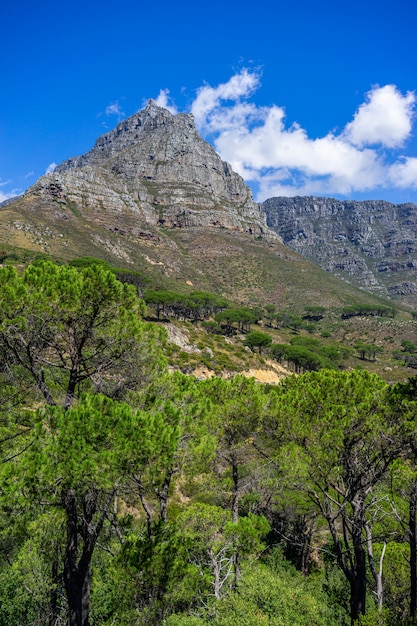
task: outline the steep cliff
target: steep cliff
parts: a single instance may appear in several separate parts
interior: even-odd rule
[[[81,212],[87,211],[98,218],[125,212],[137,215],[138,220],[151,226],[159,225],[167,228],[201,226],[209,226],[240,230],[257,235],[273,236],[266,227],[265,217],[253,199],[251,192],[242,179],[197,133],[192,115],[180,114],[174,115],[150,100],[146,108],[120,123],[115,129],[99,138],[93,148],[87,154],[70,159],[56,168],[54,172],[41,178],[26,194],[52,198],[62,205],[69,205]]]
[[[330,198],[304,197],[277,197],[269,199],[262,204],[269,227],[282,237],[285,244],[335,275],[370,291],[386,296],[401,297],[411,302],[417,299],[417,206],[411,203],[396,205],[383,201],[341,201]]]

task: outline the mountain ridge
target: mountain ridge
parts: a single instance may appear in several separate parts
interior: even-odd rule
[[[399,298],[411,304],[417,303],[417,281],[415,273],[417,266],[417,206],[411,203],[395,204],[381,200],[353,201],[308,196],[304,197],[297,196],[292,198],[278,197],[267,199],[261,206],[267,217],[267,225],[281,236],[285,244],[305,257],[336,276],[383,297]]]
[[[248,186],[198,133],[191,115],[173,114],[150,101],[146,107],[97,139],[92,149],[85,154],[65,161],[52,172],[42,177],[21,197],[2,205],[0,213],[0,244],[4,250],[25,250],[32,254],[42,253],[57,259],[69,260],[75,257],[94,256],[118,266],[143,271],[163,283],[192,284],[197,288],[215,291],[244,303],[273,303],[280,306],[299,306],[317,303],[318,299],[330,306],[342,306],[354,300],[361,302],[377,298],[341,282],[282,243],[282,237],[269,228],[263,208],[255,202]]]

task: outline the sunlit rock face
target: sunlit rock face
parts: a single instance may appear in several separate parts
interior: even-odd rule
[[[265,213],[268,226],[281,236],[284,243],[306,257],[337,276],[371,291],[384,295],[397,296],[417,296],[417,206],[410,203],[396,205],[385,201],[341,201],[330,198],[306,197],[275,197],[265,201],[261,206]]]
[[[120,123],[115,129],[99,138],[93,148],[84,155],[69,159],[57,167],[54,172],[41,178],[27,193],[51,198],[63,206],[68,205],[73,209],[101,221],[126,214],[150,226],[158,225],[169,229],[199,226],[207,226],[237,230],[272,239],[278,237],[266,227],[265,216],[253,199],[251,191],[240,176],[234,172],[229,164],[223,161],[210,145],[200,137],[195,127],[193,116],[184,114],[174,115],[151,100],[146,108]]]

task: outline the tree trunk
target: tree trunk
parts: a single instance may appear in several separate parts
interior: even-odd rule
[[[32,364],[31,366],[27,368],[33,377],[38,387],[45,399],[48,406],[55,406],[56,404],[53,398],[49,388],[44,379],[44,373],[42,369],[40,375]]]
[[[378,572],[375,566],[374,556],[373,555],[372,532],[371,527],[367,523],[365,528],[366,532],[367,540],[368,558],[369,566],[376,585],[376,594],[377,598],[378,610],[381,614],[383,603],[383,582],[382,580],[383,564],[386,548],[386,543],[384,543],[381,556],[379,560],[379,567]]]
[[[79,381],[79,377],[77,369],[72,369],[70,373],[68,384],[67,386],[65,399],[64,408],[68,409],[72,407],[74,401],[75,395],[75,391],[77,384]]]
[[[155,492],[159,500],[160,514],[160,519],[166,523],[168,523],[168,500],[169,490],[172,478],[174,471],[173,467],[169,467],[166,472],[163,483],[161,489],[155,488]]]
[[[51,582],[52,582],[50,594],[48,626],[55,626],[58,622],[58,586],[59,582],[58,561],[56,555],[53,559],[51,571]]]
[[[233,488],[232,489],[232,521],[237,524],[239,517],[239,478],[238,465],[235,454],[233,451],[231,455]],[[234,580],[234,588],[236,589],[239,582],[240,576],[240,564],[239,553],[237,548],[235,546],[233,556]]]
[[[356,575],[351,582],[350,587],[351,596],[350,601],[350,608],[351,626],[352,626],[356,623],[360,616],[365,614],[366,606],[366,576],[365,578],[361,575]]]
[[[73,490],[67,490],[64,495],[64,505],[67,516],[67,541],[65,558],[64,563],[64,582],[68,603],[68,626],[88,626],[89,617],[90,579],[91,579],[90,560],[84,544],[83,557],[77,564],[78,550],[78,515],[76,497]]]
[[[216,600],[220,600],[220,590],[221,586],[220,577],[220,569],[219,564],[215,556],[212,548],[210,548],[208,552],[212,567],[213,571],[214,579],[213,586],[214,584],[214,595]]]
[[[90,563],[83,570],[79,568],[75,570],[64,570],[64,576],[66,593],[68,601],[68,626],[89,626],[89,620],[90,591],[91,579],[91,574]]]
[[[351,595],[350,601],[351,621],[352,626],[358,619],[361,615],[365,614],[366,606],[366,575],[365,558],[364,558],[355,564],[355,575],[350,585]]]
[[[232,489],[232,504],[231,508],[232,516],[232,520],[235,524],[238,522],[239,510],[239,483],[238,464],[235,457],[236,456],[233,452],[231,455],[232,475],[233,486]]]
[[[309,572],[311,556],[311,542],[313,534],[314,528],[314,521],[308,521],[304,519],[303,521],[304,523],[304,539],[300,556],[300,569],[304,576],[307,576]]]
[[[362,539],[362,534],[365,527],[364,508],[364,501],[361,497],[357,498],[352,504],[354,512],[351,525],[350,542],[348,536],[348,527],[342,515],[342,529],[344,540],[344,546],[341,542],[339,535],[339,530],[336,526],[336,517],[332,512],[330,505],[330,500],[326,494],[323,502],[320,506],[322,512],[328,523],[337,557],[338,564],[349,583],[350,587],[350,611],[351,625],[353,626],[360,616],[364,614],[366,609],[366,590],[367,586],[366,571],[366,555]]]
[[[109,493],[106,500],[99,506],[99,493],[92,489],[85,493],[81,501],[81,506],[77,506],[77,498],[73,489],[64,489],[62,495],[62,503],[66,513],[67,521],[66,527],[67,533],[67,540],[64,563],[64,583],[68,604],[68,626],[89,626],[90,589],[91,585],[91,560],[97,540],[103,526],[106,515],[117,490],[117,486]],[[94,524],[93,518],[99,512],[98,518]],[[83,540],[80,547],[78,542],[79,536]]]
[[[355,519],[353,523],[352,541],[353,545],[354,561],[353,577],[350,582],[351,597],[350,601],[351,615],[351,626],[361,615],[365,614],[366,608],[366,589],[367,585],[366,572],[366,556],[362,539],[362,532],[363,525],[360,520]]]

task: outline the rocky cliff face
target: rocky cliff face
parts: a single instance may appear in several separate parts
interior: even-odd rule
[[[401,296],[415,301],[417,293],[417,206],[411,203],[396,205],[383,201],[339,201],[331,198],[301,197],[288,198],[277,197],[266,200],[262,205],[269,226],[282,237],[285,244],[337,276],[366,289],[385,296]]]
[[[197,133],[192,115],[180,114],[174,116],[151,100],[146,108],[121,123],[112,131],[100,137],[91,151],[84,155],[70,159],[56,168],[54,172],[41,178],[25,195],[47,197],[64,206],[101,221],[126,213],[148,226],[162,226],[166,228],[208,226],[237,230],[260,236],[275,237],[266,226],[265,216],[253,199],[251,192],[244,182]]]

